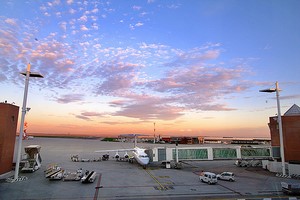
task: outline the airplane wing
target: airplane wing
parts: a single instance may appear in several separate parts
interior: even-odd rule
[[[119,154],[121,152],[125,152],[123,156],[124,158],[128,159],[134,156],[129,156],[127,152],[129,151],[133,152],[131,151],[137,151],[134,149],[116,149],[114,150],[104,150],[94,151],[97,153],[104,153],[106,154],[110,152],[115,152],[115,154],[114,158],[117,160],[119,160],[121,158]],[[104,155],[103,156],[106,160],[110,157],[108,157]]]
[[[131,151],[135,151],[135,149],[131,148],[133,149],[122,149],[108,150],[100,150],[94,152],[99,153],[114,152],[124,152]]]

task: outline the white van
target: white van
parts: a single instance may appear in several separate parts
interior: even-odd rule
[[[199,177],[200,181],[205,182],[209,184],[216,184],[217,182],[217,178],[216,174],[209,172],[202,172]]]

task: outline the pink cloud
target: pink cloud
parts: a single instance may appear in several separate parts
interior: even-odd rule
[[[140,10],[141,8],[141,6],[136,6],[135,4],[132,8],[134,9],[132,10]]]
[[[94,13],[98,13],[99,11],[99,9],[97,8],[95,8],[90,12]]]
[[[87,22],[88,18],[86,15],[81,16],[78,20],[78,21],[83,22]]]
[[[15,19],[8,18],[4,20],[7,24],[14,26],[17,26],[17,23]]]
[[[84,31],[88,31],[89,30],[85,25],[81,25],[80,28],[80,30]]]
[[[117,75],[119,76],[115,76],[107,78],[107,80],[102,83],[98,90],[101,94],[110,94],[115,93],[121,90],[125,89],[130,88],[131,84],[132,84],[130,76],[122,75]]]
[[[74,115],[78,118],[81,119],[88,121],[92,121],[92,117],[100,117],[104,114],[96,112],[95,112],[82,112],[82,113],[78,115]]]
[[[65,104],[70,103],[83,101],[84,97],[82,94],[67,94],[65,95],[60,96],[62,97],[57,97],[56,100],[59,104],[60,103]]]
[[[97,91],[101,94],[106,94],[110,95],[115,94],[120,92],[121,90],[126,91],[132,87],[133,81],[137,75],[136,72],[139,68],[139,65],[132,63],[113,61],[105,63],[106,64],[102,65],[101,72],[95,71],[94,74],[102,73],[101,74],[105,80],[98,86]],[[116,55],[121,56],[127,51],[124,51],[120,50],[118,54]]]
[[[76,12],[76,10],[72,8],[70,8],[69,11],[70,14],[75,14]]]
[[[90,117],[88,117],[81,115],[76,115],[76,118],[82,119],[87,121],[91,121]]]
[[[139,22],[134,25],[137,27],[143,26],[143,23]]]
[[[193,110],[221,110],[228,111],[233,109],[224,103],[216,101],[229,94],[245,91],[249,86],[241,80],[245,71],[241,68],[228,68],[220,66],[211,65],[207,67],[206,61],[212,62],[220,56],[221,50],[217,49],[219,45],[208,45],[186,51],[178,49],[174,49],[162,44],[150,44],[142,43],[137,47],[116,48],[112,47],[103,48],[100,40],[94,41],[82,34],[85,38],[84,42],[68,43],[59,41],[60,34],[54,32],[43,38],[34,41],[35,36],[27,28],[21,30],[27,36],[20,40],[19,31],[11,19],[0,22],[5,28],[0,34],[1,69],[6,69],[10,72],[1,76],[0,80],[8,80],[21,70],[16,67],[6,67],[10,66],[16,66],[19,61],[26,63],[28,58],[36,70],[48,78],[41,80],[37,83],[54,90],[58,88],[70,91],[71,88],[86,88],[87,92],[92,92],[96,95],[108,95],[120,100],[111,102],[110,106],[119,108],[117,112],[111,115],[126,116],[143,120],[158,119],[172,120],[184,115],[185,112]],[[54,99],[60,103],[80,102],[84,100],[83,95],[76,94],[63,95]],[[93,113],[84,112],[76,116],[88,120]],[[72,20],[73,28],[77,28],[76,20]],[[153,71],[152,67],[159,68],[164,71]],[[94,55],[96,59],[89,59],[88,54]],[[86,79],[93,80],[87,85],[85,81]],[[145,73],[152,70],[154,75]],[[83,24],[80,28],[87,28]],[[66,24],[61,21],[61,25]],[[160,72],[160,76],[155,75]]]
[[[204,51],[200,48],[196,48],[186,52],[180,51],[177,52],[177,57],[171,62],[165,64],[166,66],[177,67],[181,67],[179,66],[185,67],[186,65],[190,66],[195,65],[199,65],[209,60],[213,60],[219,57],[220,53],[220,50],[218,49],[212,49]]]
[[[46,12],[44,12],[44,15],[48,17],[52,16],[51,15],[50,13]]]
[[[224,105],[221,105],[214,103],[216,99],[223,96],[231,93],[240,92],[246,90],[249,86],[239,79],[244,71],[238,68],[237,69],[217,68],[207,68],[199,66],[199,67],[193,67],[186,69],[181,69],[171,70],[168,72],[166,77],[158,80],[147,83],[148,87],[154,90],[163,94],[169,94],[171,98],[169,102],[177,102],[182,105],[187,109],[212,110],[232,110],[232,108],[228,108]]]
[[[174,60],[179,61],[179,63],[166,71],[164,76],[155,80],[141,80],[138,78],[140,69],[139,65],[133,64],[127,65],[123,63],[110,62],[103,66],[101,73],[105,79],[96,90],[101,94],[109,95],[122,98],[123,100],[114,101],[110,103],[111,106],[121,108],[115,114],[144,120],[155,119],[175,119],[181,116],[186,112],[193,110],[230,111],[236,109],[230,107],[224,103],[217,103],[217,100],[229,94],[245,91],[249,88],[248,83],[241,80],[245,70],[239,67],[234,68],[216,67],[205,67],[205,61],[218,58],[221,50],[204,48],[193,49],[187,52],[181,51],[175,51],[178,56],[173,57]],[[168,49],[164,46],[143,44],[139,47],[145,51],[144,55],[150,52],[149,57],[162,49]],[[123,50],[123,54],[131,52]],[[150,95],[140,95],[145,92]],[[161,64],[167,66],[171,63],[163,64]],[[168,53],[168,50],[163,53]]]
[[[67,29],[67,22],[62,22],[58,24],[60,25],[60,28],[64,31],[68,30]]]
[[[95,116],[102,116],[102,113],[94,112],[82,112],[81,115],[90,117]]]
[[[206,51],[202,56],[201,54],[200,59],[206,60],[213,59],[217,58],[220,54],[220,51],[218,50],[210,50]]]
[[[115,113],[114,115],[126,116],[127,117],[138,118],[142,120],[149,120],[156,119],[171,120],[175,119],[183,115],[183,113],[184,109],[180,107],[162,103],[161,99],[156,97],[154,97],[147,95],[131,95],[131,99],[127,101],[124,101],[117,105],[121,106],[121,110]],[[112,102],[113,105],[116,102]]]

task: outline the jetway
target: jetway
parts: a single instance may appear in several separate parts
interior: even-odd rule
[[[271,152],[271,147],[239,147],[241,146],[235,147],[194,147],[188,146],[190,147],[178,147],[178,161],[191,160],[218,160],[251,159],[258,159],[262,160],[265,159],[269,159],[272,157]],[[151,160],[154,162],[169,161],[176,161],[176,147],[172,148],[168,147],[156,147],[152,149],[152,156]]]

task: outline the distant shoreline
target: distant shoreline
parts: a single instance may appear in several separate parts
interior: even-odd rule
[[[79,135],[73,134],[67,134],[43,133],[29,133],[26,135],[36,137],[41,137],[60,138],[73,138],[90,139],[94,139],[113,138],[118,138],[120,137],[118,136],[123,134],[115,135],[108,135],[110,134],[104,135],[91,135],[77,134]],[[182,135],[176,136],[178,135],[170,136],[171,135],[166,136],[162,135],[161,137],[167,137],[165,138],[176,137],[195,137],[202,138],[229,139],[238,139],[236,138],[243,139],[265,139],[269,140],[272,138],[270,137],[250,137],[252,136],[246,137],[241,137],[223,136],[187,136],[189,135],[183,136]],[[146,135],[141,138],[153,138],[153,136],[151,135]],[[17,136],[19,135],[17,132]]]
[[[33,137],[48,138],[68,138],[83,139],[100,139],[100,140],[104,138],[107,138],[105,137],[88,136],[81,136],[65,135],[28,135]]]
[[[117,138],[117,136],[97,136],[81,135],[73,135],[57,134],[43,134],[29,133],[31,134],[27,134],[27,136],[32,137],[50,138],[70,138],[87,139],[100,139],[100,140],[104,138],[110,137],[115,138]],[[16,136],[19,136],[19,134],[16,134]]]

